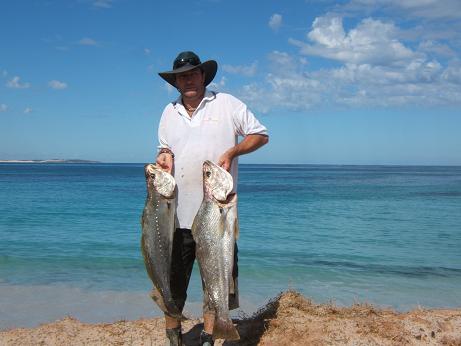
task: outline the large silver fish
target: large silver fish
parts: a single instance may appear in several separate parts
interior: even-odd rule
[[[142,227],[141,248],[147,273],[155,286],[150,296],[166,314],[175,318],[181,319],[185,319],[177,307],[172,297],[170,286],[170,280],[173,237],[175,229],[175,210],[176,206],[175,193],[175,181],[172,175],[153,164],[148,164],[144,166],[147,188],[147,195],[141,221]]]
[[[204,195],[202,203],[192,225],[192,234],[196,243],[196,254],[205,288],[205,295],[209,305],[215,313],[215,319],[212,337],[229,340],[238,340],[240,337],[229,316],[229,291],[233,284],[232,272],[235,240],[238,235],[237,202],[236,194],[228,195],[232,191],[233,183],[232,176],[225,170],[210,161],[205,161],[203,165],[203,177]]]

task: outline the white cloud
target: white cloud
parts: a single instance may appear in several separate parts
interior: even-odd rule
[[[6,112],[8,110],[8,106],[7,105],[2,103],[1,105],[0,103],[0,112]]]
[[[93,2],[93,6],[100,8],[112,8],[112,0],[97,0]]]
[[[214,81],[210,83],[208,87],[213,90],[222,90],[225,88],[227,80],[226,77],[222,76],[220,81]]]
[[[278,31],[282,24],[282,15],[276,13],[271,16],[271,17],[268,24],[270,28],[274,31]]]
[[[237,66],[227,65],[223,65],[222,69],[226,72],[234,74],[237,74],[247,76],[253,76],[256,74],[257,68],[258,63],[256,61],[251,64],[252,65],[246,66],[241,65]]]
[[[458,0],[405,0],[401,1],[393,0],[393,4],[397,7],[400,7],[409,10],[413,15],[421,17],[432,18],[459,18],[461,15],[461,2]]]
[[[359,10],[361,11],[366,10],[380,9],[396,11],[402,14],[409,15],[413,17],[417,17],[431,19],[459,19],[461,15],[461,2],[458,0],[351,0],[345,7],[346,9]]]
[[[264,83],[259,84],[255,83],[245,86],[239,96],[257,109],[263,112],[267,112],[273,108],[286,108],[296,110],[302,109],[304,110],[309,109],[320,102],[325,91],[324,88],[319,81],[304,73],[303,69],[305,62],[298,58],[291,56],[287,53],[275,51],[269,55],[269,59],[272,65],[272,72],[267,75]]]
[[[32,109],[29,107],[27,107],[25,108],[23,113],[26,114],[28,114],[32,112]]]
[[[329,70],[328,73],[335,81],[335,83],[358,85],[372,89],[374,87],[380,88],[385,85],[391,86],[395,86],[399,84],[404,84],[436,82],[440,76],[442,69],[441,65],[436,61],[415,60],[405,66],[396,68],[396,67],[375,66],[368,64],[348,64],[339,68]]]
[[[302,54],[322,57],[339,61],[345,63],[368,63],[385,65],[389,65],[399,63],[404,63],[419,56],[419,55],[403,45],[396,37],[397,30],[393,23],[386,23],[370,18],[364,19],[354,28],[347,33],[343,29],[342,18],[334,16],[316,17],[312,26],[312,30],[307,34],[308,38],[313,44],[306,43],[298,40],[290,39],[291,43],[299,47]]]
[[[318,74],[321,80],[330,80],[336,84],[335,88],[328,88],[333,93],[336,104],[342,104],[364,106],[364,105],[391,106],[412,104],[417,105],[425,105],[446,104],[448,99],[454,95],[461,95],[461,90],[458,86],[454,88],[447,85],[440,79],[443,72],[442,66],[436,61],[416,60],[403,67],[381,66],[374,66],[367,64],[358,65],[348,64],[340,68],[325,71],[324,75]]]
[[[13,78],[6,83],[6,86],[10,88],[19,89],[26,89],[30,87],[30,83],[26,82],[22,83],[20,81],[20,77],[18,76],[14,76]]]
[[[438,42],[433,40],[428,40],[421,42],[418,47],[419,50],[426,53],[433,53],[439,56],[450,57],[454,57],[456,56],[456,52],[447,45]]]
[[[88,46],[98,46],[98,43],[94,40],[90,38],[83,38],[78,41],[78,44]]]
[[[314,20],[304,39],[293,38],[288,41],[299,49],[298,53],[290,54],[274,50],[268,57],[270,65],[264,79],[244,86],[237,94],[253,108],[263,112],[285,109],[304,111],[317,107],[345,108],[376,107],[396,107],[461,106],[461,40],[458,35],[461,28],[461,0],[349,0],[346,5],[338,5],[331,2],[331,12]],[[393,21],[385,18],[388,13]],[[380,17],[370,17],[375,14]]]
[[[284,78],[293,76],[298,74],[302,74],[304,66],[308,64],[308,63],[304,57],[295,57],[283,52],[278,51],[274,51],[268,55],[268,59],[271,64],[271,69],[273,73]]]
[[[435,60],[414,59],[406,65],[392,65],[388,66],[380,65],[348,63],[342,66],[334,68],[309,71],[299,58],[282,52],[273,52],[269,58],[273,65],[271,72],[266,75],[266,79],[262,82],[245,86],[238,95],[250,104],[252,108],[265,112],[275,109],[284,108],[299,111],[304,111],[327,105],[331,107],[360,107],[369,106],[386,107],[415,105],[420,106],[446,105],[461,104],[461,65],[454,64],[448,67],[443,67],[441,63]]]
[[[443,80],[449,82],[447,83],[452,83],[456,84],[461,85],[461,64],[457,63],[449,66],[443,71],[442,76]]]
[[[332,11],[345,18],[359,18],[364,15],[382,18],[390,17],[395,21],[401,21],[405,23],[396,34],[393,38],[403,41],[409,42],[412,48],[432,56],[436,56],[445,58],[454,56],[453,51],[458,51],[461,47],[461,41],[458,34],[461,30],[461,0],[350,0],[343,5],[332,7]],[[423,45],[416,48],[412,44],[416,42]]]
[[[148,48],[144,48],[144,54],[146,55],[150,55],[151,54],[151,50]]]
[[[67,83],[56,80],[51,80],[48,84],[50,88],[59,90],[68,88],[67,87]]]

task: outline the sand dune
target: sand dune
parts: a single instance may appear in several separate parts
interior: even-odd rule
[[[461,309],[419,309],[403,313],[387,310],[379,309],[367,304],[359,304],[348,307],[339,307],[329,304],[315,304],[295,291],[287,291],[272,300],[251,317],[241,317],[235,321],[241,336],[240,342],[225,342],[224,345],[377,345],[461,345]],[[159,318],[130,321],[120,321],[108,324],[84,324],[70,316],[56,322],[29,329],[23,328],[0,331],[0,345],[164,345],[165,340],[163,319]],[[184,341],[185,345],[197,345],[200,332],[203,326],[200,319],[187,320],[183,325]],[[221,339],[216,345],[223,344]]]

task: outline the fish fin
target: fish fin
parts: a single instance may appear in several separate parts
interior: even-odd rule
[[[229,292],[229,310],[233,310],[239,307],[239,302],[238,283],[238,278],[232,278],[230,279]]]
[[[235,294],[234,293],[235,291],[234,280],[231,276],[229,279],[229,295]]]
[[[238,218],[235,218],[234,229],[234,236],[236,240],[239,238],[239,223]]]
[[[177,311],[172,312],[167,309],[169,308],[167,308],[163,297],[157,288],[154,287],[149,294],[152,299],[165,314],[169,316],[178,320],[183,321],[188,320],[189,318],[183,315],[181,312]],[[175,306],[173,310],[178,310]]]
[[[231,319],[227,318],[228,319],[219,319],[217,316],[214,323],[213,332],[213,338],[216,339],[235,340],[239,340],[240,336]]]
[[[149,294],[152,299],[158,306],[163,312],[167,313],[168,311],[164,302],[164,300],[162,296],[158,290],[154,287]]]

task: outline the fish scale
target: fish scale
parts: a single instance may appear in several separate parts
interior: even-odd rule
[[[160,309],[170,316],[182,320],[185,318],[177,307],[173,299],[170,284],[173,237],[175,229],[175,209],[176,205],[175,192],[175,182],[173,177],[169,173],[165,172],[153,164],[149,164],[145,166],[145,171],[147,190],[147,195],[141,221],[142,225],[141,248],[147,272],[154,285],[151,295],[152,299],[156,302]]]
[[[233,261],[235,240],[238,233],[237,228],[237,198],[235,194],[228,198],[233,186],[232,178],[228,172],[210,161],[205,161],[203,165],[204,197],[201,205],[192,225],[192,234],[196,243],[196,253],[205,290],[205,303],[215,314],[213,333],[214,339],[239,340],[239,335],[229,316],[229,297],[230,283],[232,279]]]

